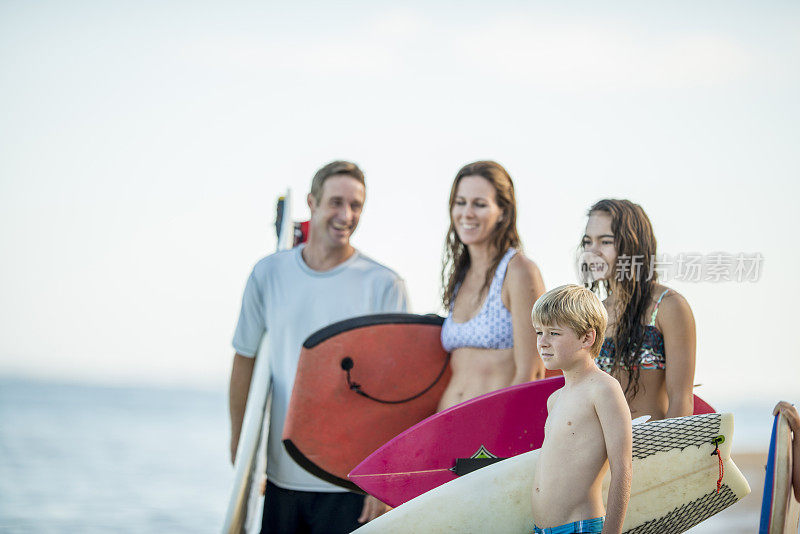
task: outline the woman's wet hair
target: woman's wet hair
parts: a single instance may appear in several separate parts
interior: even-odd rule
[[[650,220],[641,206],[628,200],[604,199],[597,202],[589,209],[587,216],[598,213],[605,213],[611,217],[611,225],[617,257],[615,264],[610,266],[609,276],[604,280],[585,284],[597,293],[602,282],[607,295],[614,294],[616,302],[614,311],[617,318],[612,338],[615,348],[612,372],[616,372],[621,368],[627,370],[628,380],[624,393],[631,399],[638,393],[639,371],[638,356],[641,352],[645,331],[646,313],[651,303],[653,288],[657,280],[657,272],[654,268],[656,256],[657,244]]]
[[[485,278],[481,293],[487,291],[498,265],[506,251],[512,247],[520,249],[521,245],[516,226],[516,204],[513,181],[504,167],[493,161],[478,161],[464,166],[458,172],[452,184],[449,201],[450,223],[445,242],[443,263],[441,276],[443,290],[442,301],[445,308],[449,309],[455,297],[455,288],[462,281],[470,265],[469,251],[458,236],[452,217],[452,212],[455,202],[458,185],[463,178],[470,176],[479,176],[487,180],[495,189],[495,201],[502,211],[503,215],[492,236],[492,243],[495,253]]]

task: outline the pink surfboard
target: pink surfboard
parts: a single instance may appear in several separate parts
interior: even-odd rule
[[[546,401],[551,394],[564,385],[564,377],[555,377],[502,389],[464,402],[431,416],[405,431],[375,451],[349,473],[348,478],[366,492],[394,507],[459,476],[494,462],[540,448],[544,438],[544,425],[547,415]],[[695,395],[694,400],[695,414],[715,412],[712,407]]]

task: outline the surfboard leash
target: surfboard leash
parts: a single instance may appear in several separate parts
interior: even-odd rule
[[[393,400],[380,399],[372,396],[366,392],[362,390],[362,386],[352,380],[350,371],[354,366],[353,358],[347,357],[343,358],[340,363],[342,369],[346,374],[346,381],[349,389],[362,396],[379,403],[386,404],[400,404],[412,401],[422,396],[435,386],[443,376],[449,365],[450,357],[449,352],[441,370],[433,382],[420,392],[405,399]]]
[[[716,493],[719,494],[721,489],[721,484],[723,479],[724,473],[724,467],[720,452],[719,451],[719,444],[723,443],[725,440],[724,436],[720,435],[713,439],[711,443],[715,446],[715,450],[711,453],[711,457],[715,455],[718,457],[719,467],[719,477],[717,481],[717,486]]]

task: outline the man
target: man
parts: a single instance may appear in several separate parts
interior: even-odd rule
[[[310,334],[329,324],[358,315],[406,311],[407,299],[404,281],[390,269],[363,255],[350,244],[350,238],[358,223],[365,200],[364,174],[354,163],[336,160],[321,168],[314,177],[307,200],[311,213],[308,242],[292,250],[278,252],[259,261],[248,278],[233,344],[235,351],[230,384],[231,458],[235,456],[257,350],[264,334],[269,331],[264,356],[270,357],[273,386],[267,454],[267,484],[261,533],[286,533],[297,532],[326,533],[349,532],[385,511],[387,507],[375,499],[355,494],[316,478],[293,461],[282,445],[281,438],[302,344]]]

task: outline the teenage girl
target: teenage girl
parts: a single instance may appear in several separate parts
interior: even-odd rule
[[[627,200],[605,199],[593,204],[588,213],[588,219],[582,243],[581,267],[594,276],[586,284],[597,293],[602,285],[608,298],[604,301],[609,317],[606,338],[596,362],[599,367],[618,379],[625,393],[633,418],[648,415],[654,420],[693,414],[693,383],[695,368],[696,334],[693,314],[685,298],[674,290],[658,283],[655,269],[656,241],[650,221],[642,207]]]
[[[452,377],[439,405],[440,410],[491,391],[544,377],[544,367],[536,348],[536,335],[530,319],[533,302],[546,291],[537,265],[523,254],[516,226],[516,205],[513,182],[505,169],[494,161],[479,161],[465,166],[456,174],[449,199],[450,224],[446,239],[442,275],[444,307],[449,310],[441,335],[443,347],[451,354]]]

